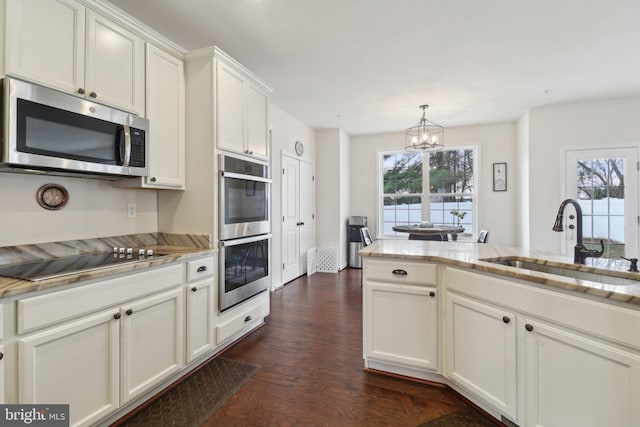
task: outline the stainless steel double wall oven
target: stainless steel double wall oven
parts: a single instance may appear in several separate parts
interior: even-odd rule
[[[270,257],[271,229],[270,212],[271,182],[268,163],[222,154],[219,157],[220,182],[219,191],[219,202],[220,270],[219,309],[222,312],[260,293],[268,290],[270,285]]]

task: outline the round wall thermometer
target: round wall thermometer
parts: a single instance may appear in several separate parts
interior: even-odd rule
[[[63,186],[56,184],[45,184],[38,189],[36,197],[39,204],[42,207],[49,210],[58,210],[65,206],[69,198],[68,191]]]
[[[298,156],[302,156],[304,149],[303,145],[300,141],[296,141],[295,146],[295,151]]]

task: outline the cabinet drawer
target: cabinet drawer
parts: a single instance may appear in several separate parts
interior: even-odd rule
[[[44,295],[17,300],[18,334],[22,334],[44,326],[52,324],[124,302],[135,298],[182,284],[182,263],[165,267],[81,286],[66,290],[54,292]]]
[[[213,256],[209,257],[203,258],[187,262],[187,282],[192,282],[204,278],[212,276],[214,273],[214,257]]]
[[[265,301],[260,301],[252,303],[247,303],[247,307],[237,307],[240,309],[237,313],[231,314],[231,317],[216,326],[216,344],[219,344],[243,329],[244,329],[251,325],[255,326],[263,317],[269,314],[269,299]]]
[[[437,284],[437,264],[406,262],[390,261],[374,259],[365,259],[364,270],[365,280],[412,284],[426,284],[433,285]]]

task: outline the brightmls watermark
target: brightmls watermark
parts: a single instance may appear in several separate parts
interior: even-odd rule
[[[0,427],[32,426],[45,427],[69,427],[69,404],[63,404],[41,405],[37,404],[9,404],[5,405],[0,405]]]

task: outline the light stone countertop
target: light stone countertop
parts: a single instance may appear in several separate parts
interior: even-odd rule
[[[0,264],[8,264],[32,261],[40,259],[44,260],[87,253],[97,253],[108,252],[114,247],[143,247],[147,249],[153,249],[159,256],[131,263],[119,264],[89,271],[67,274],[62,276],[35,282],[7,277],[0,276],[0,298],[16,296],[32,292],[59,287],[75,283],[140,271],[145,269],[217,253],[217,249],[210,248],[210,238],[206,236],[182,235],[173,235],[158,233],[144,234],[48,243],[6,247],[0,247]]]
[[[467,242],[446,242],[407,240],[376,240],[373,244],[361,250],[359,254],[364,257],[389,258],[413,261],[429,261],[481,271],[575,292],[582,293],[615,301],[640,305],[640,273],[627,272],[629,262],[624,260],[615,260],[588,258],[586,265],[573,264],[573,257],[513,247]],[[513,257],[523,261],[532,261],[538,264],[554,267],[563,267],[585,272],[600,273],[605,269],[607,274],[623,278],[638,280],[638,284],[622,285],[615,285],[571,278],[554,274],[523,269],[482,261],[486,259],[496,260]]]

